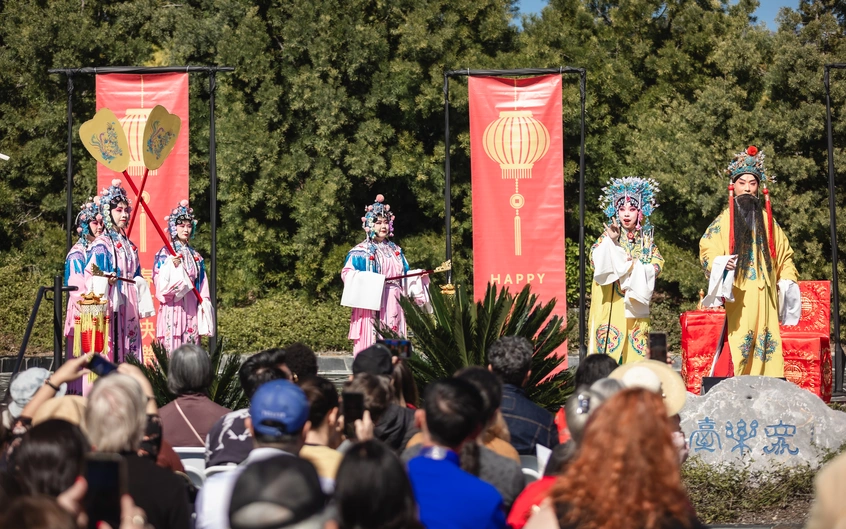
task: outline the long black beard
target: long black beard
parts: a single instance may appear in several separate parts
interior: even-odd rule
[[[752,251],[758,251],[763,255],[768,274],[772,269],[772,264],[766,237],[764,218],[759,200],[754,195],[740,195],[734,199],[735,208],[733,229],[735,246],[734,253],[738,255],[737,270],[746,271],[752,261]],[[755,248],[755,238],[761,243],[762,247]]]

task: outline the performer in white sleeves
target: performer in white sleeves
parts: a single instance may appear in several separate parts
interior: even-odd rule
[[[130,215],[130,201],[119,179],[114,179],[110,187],[102,191],[100,197],[100,207],[105,223],[105,230],[89,247],[85,276],[87,291],[105,295],[108,300],[112,327],[109,331],[109,355],[114,362],[123,362],[128,354],[141,359],[140,319],[152,316],[154,312],[147,282],[142,276],[137,248],[127,237],[125,231]],[[108,278],[106,288],[97,287],[104,275]]]
[[[374,344],[377,338],[374,322],[377,319],[402,336],[406,335],[405,317],[399,301],[405,290],[404,279],[391,279],[408,274],[409,266],[401,248],[388,239],[394,235],[393,230],[394,213],[390,211],[390,206],[384,203],[384,196],[379,194],[373,204],[366,207],[361,223],[366,235],[365,240],[351,249],[346,258],[341,277],[345,284],[345,298],[355,290],[369,290],[355,293],[360,299],[371,298],[363,303],[354,302],[348,338],[354,341],[354,354]],[[422,306],[427,300],[428,276],[422,275],[420,281],[423,288],[417,288],[411,297]],[[372,274],[357,274],[365,271]]]
[[[654,198],[659,188],[654,180],[637,177],[627,177],[613,180],[604,188],[603,211],[609,220],[604,233],[591,248],[591,259],[595,269],[589,317],[589,343],[588,354],[608,354],[621,365],[645,359],[648,343],[650,304],[656,278],[660,273],[665,261],[655,245],[653,229],[649,217],[657,206]]]
[[[153,280],[156,292],[156,297],[160,302],[156,331],[157,340],[163,343],[167,351],[171,352],[185,343],[199,344],[199,335],[211,335],[214,328],[213,321],[201,331],[200,319],[201,303],[194,291],[195,289],[203,300],[209,300],[209,290],[204,258],[188,243],[196,231],[196,220],[187,200],[182,200],[166,219],[174,250],[177,255],[173,257],[168,248],[164,247],[157,253],[153,273]]]

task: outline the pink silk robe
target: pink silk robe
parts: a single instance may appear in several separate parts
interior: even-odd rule
[[[189,291],[180,299],[176,299],[175,293],[184,287],[184,278],[174,274],[167,280],[166,276],[160,273],[162,267],[171,256],[165,246],[156,255],[153,273],[153,282],[155,286],[155,294],[160,303],[156,329],[157,340],[163,343],[169,353],[185,343],[199,344],[198,319],[199,302],[193,291]],[[178,252],[182,259],[181,267],[185,270],[192,285],[196,286],[204,300],[209,298],[209,290],[204,260],[200,254],[187,245],[179,245]]]
[[[109,356],[114,362],[123,363],[128,354],[142,360],[141,346],[140,323],[137,292],[135,284],[119,281],[109,287],[108,294],[110,305],[115,298],[120,303],[118,308],[109,307],[112,319],[109,331]],[[90,290],[92,274],[92,265],[96,264],[104,273],[110,274],[115,273],[121,277],[133,279],[142,275],[136,246],[126,237],[113,231],[107,231],[89,245],[85,274],[86,290]]]

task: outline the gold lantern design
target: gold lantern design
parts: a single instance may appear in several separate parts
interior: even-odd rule
[[[143,156],[144,133],[146,122],[153,108],[135,108],[133,109],[126,109],[124,117],[119,120],[126,134],[129,147],[130,157],[130,162],[127,170],[131,176],[136,177],[142,176],[145,168]],[[150,171],[152,175],[157,171]]]
[[[516,84],[515,87],[515,109],[511,111],[501,111],[498,119],[488,125],[483,136],[483,143],[487,156],[500,165],[502,179],[514,179],[515,189],[510,198],[510,206],[515,209],[514,228],[514,251],[517,256],[522,255],[521,234],[521,220],[518,212],[525,204],[525,197],[519,193],[519,180],[523,178],[531,178],[533,165],[539,161],[548,151],[550,144],[550,134],[545,125],[534,117],[532,111],[516,109]]]
[[[130,161],[127,171],[131,176],[136,177],[142,176],[145,169],[143,153],[145,137],[144,136],[145,127],[148,119],[153,108],[144,108],[144,77],[142,74],[140,81],[140,108],[136,108],[126,109],[124,117],[119,120],[125,132],[129,147]],[[158,172],[155,170],[150,170],[150,176],[155,176]]]

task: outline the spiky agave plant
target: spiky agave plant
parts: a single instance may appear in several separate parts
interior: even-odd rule
[[[531,377],[525,388],[529,397],[539,405],[552,411],[561,407],[573,389],[573,369],[561,369],[564,358],[552,353],[564,344],[573,328],[573,324],[565,325],[563,317],[551,314],[556,304],[555,298],[545,304],[540,303],[527,284],[515,297],[506,287],[498,291],[496,285],[488,284],[484,299],[474,303],[468,297],[465,290],[459,286],[454,295],[444,295],[436,287],[430,290],[433,313],[428,313],[409,299],[403,298],[400,302],[405,313],[406,323],[413,342],[413,354],[409,361],[415,375],[415,380],[421,389],[431,381],[452,376],[458,370],[467,366],[488,366],[486,352],[490,345],[502,336],[522,336],[530,341],[534,348]],[[396,333],[377,322],[378,331],[385,337],[397,338]]]
[[[212,372],[214,374],[208,396],[211,400],[220,405],[233,410],[247,407],[249,403],[240,385],[237,374],[241,364],[240,356],[224,354],[224,338],[218,338],[214,354],[210,356]],[[167,377],[169,365],[169,357],[164,345],[159,342],[153,342],[152,349],[156,362],[148,365],[132,357],[127,357],[128,362],[139,367],[152,385],[157,404],[160,408],[176,398],[170,393],[167,387]]]

